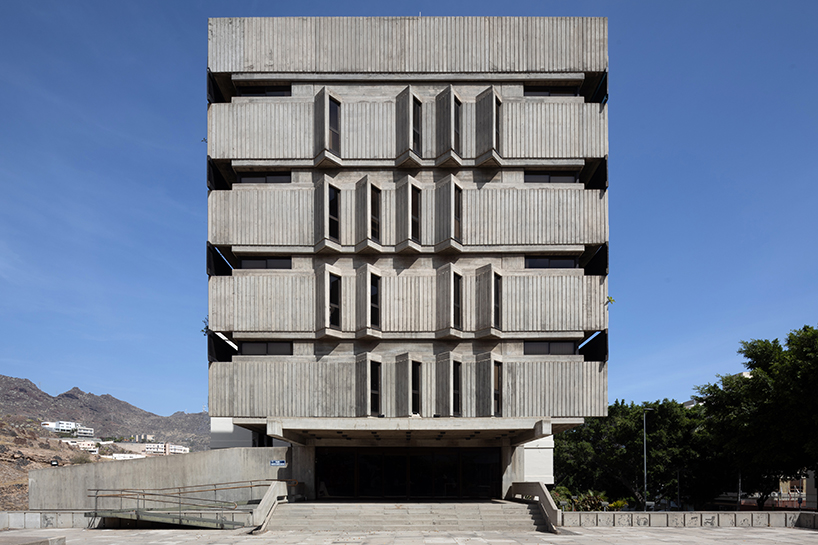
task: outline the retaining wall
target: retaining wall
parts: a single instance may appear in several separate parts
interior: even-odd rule
[[[654,527],[785,527],[818,528],[818,513],[812,512],[750,511],[728,512],[576,512],[569,511],[561,513],[563,527],[619,527],[623,526]]]

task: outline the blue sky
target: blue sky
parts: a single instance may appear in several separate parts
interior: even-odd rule
[[[0,2],[0,153],[0,374],[28,378],[53,396],[74,386],[98,394],[108,393],[158,414],[200,411],[207,401],[207,361],[201,321],[207,314],[205,149],[207,17],[233,16],[354,15],[452,15],[605,16],[609,17],[611,276],[609,400],[689,399],[693,386],[742,369],[739,340],[784,337],[790,329],[818,324],[818,253],[816,249],[818,186],[815,163],[818,149],[818,47],[815,42],[818,2],[582,2],[414,2],[411,8],[379,2]]]

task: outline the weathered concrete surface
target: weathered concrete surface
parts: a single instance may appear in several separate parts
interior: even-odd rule
[[[214,450],[182,455],[96,463],[37,470],[29,472],[29,505],[31,510],[81,510],[94,508],[93,499],[88,497],[88,489],[118,489],[127,488],[154,489],[264,479],[289,478],[290,468],[270,467],[270,459],[288,459],[288,449],[277,447],[262,448],[242,448]],[[218,499],[226,500],[249,499],[245,490],[221,492]],[[9,526],[22,528],[16,518],[25,517],[23,513],[9,513]],[[258,487],[253,493],[252,498],[260,499],[266,490]],[[36,513],[37,524],[41,523],[40,513]],[[26,528],[30,527],[27,518],[23,521]],[[120,508],[118,502],[109,508]],[[35,524],[34,516],[30,524]]]

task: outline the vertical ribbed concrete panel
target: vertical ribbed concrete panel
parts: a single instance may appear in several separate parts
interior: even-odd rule
[[[497,98],[493,88],[489,88],[478,95],[475,104],[475,151],[474,156],[479,157],[485,153],[493,150],[497,152],[497,146],[495,142],[495,103]]]
[[[477,395],[476,364],[474,360],[463,360],[461,365],[462,381],[462,417],[471,418],[478,416],[477,411]]]
[[[212,244],[221,245],[311,246],[315,241],[313,226],[314,204],[313,189],[308,187],[286,187],[279,183],[275,186],[247,187],[235,188],[230,191],[210,191],[208,195],[208,239]]]
[[[605,416],[607,408],[607,364],[601,362],[571,361],[557,361],[557,357],[552,356],[550,361],[517,361],[504,358],[504,367],[506,383],[504,390],[504,415],[511,417],[549,416],[556,417],[567,417],[579,414],[586,416]]]
[[[493,269],[491,265],[486,265],[475,270],[475,297],[476,301],[475,306],[475,329],[478,331],[492,327],[493,307],[493,298],[492,294],[493,288]]]
[[[493,416],[493,411],[492,403],[493,401],[492,381],[493,367],[493,356],[489,353],[477,354],[475,365],[475,383],[474,387],[475,397],[475,406],[476,416]]]
[[[366,175],[356,183],[355,190],[355,212],[354,216],[355,230],[354,243],[357,245],[365,243],[370,237],[370,220],[371,210],[370,206],[371,192],[371,186]]]
[[[343,159],[395,159],[395,102],[342,102],[341,109],[341,148]]]
[[[604,157],[608,154],[607,143],[607,108],[594,103],[577,103],[555,102],[531,97],[518,101],[506,101],[503,106],[505,113],[504,147],[503,156],[507,158],[595,158]]]
[[[451,175],[436,183],[434,195],[435,197],[435,220],[434,224],[435,230],[434,245],[440,244],[450,240],[454,237],[453,199],[454,191],[454,179]]]
[[[314,118],[313,129],[313,157],[324,151],[329,149],[329,94],[326,88],[322,87],[315,95],[313,105]],[[341,123],[343,123],[343,112],[340,112]]]
[[[579,274],[553,274],[556,269],[543,274],[517,275],[506,273],[503,279],[504,332],[560,331],[589,331],[607,328],[607,312],[603,300],[607,293],[606,281],[600,281],[600,277],[586,277]],[[586,295],[587,291],[597,291],[595,295]]]
[[[452,390],[453,360],[450,351],[445,353],[437,354],[435,360],[435,413],[445,417],[452,416]]]
[[[435,272],[430,270],[420,274],[408,271],[397,275],[383,276],[381,280],[382,290],[381,320],[383,332],[397,333],[414,332],[431,332],[436,330],[435,314],[429,310],[435,306]]]
[[[463,190],[463,245],[528,245],[563,244],[601,244],[607,241],[607,192],[594,190],[541,188],[489,188],[490,184],[478,190],[470,189]]]
[[[411,401],[411,362],[408,354],[402,354],[396,357],[394,366],[395,370],[395,379],[394,383],[395,391],[395,416],[404,417],[410,415]]]
[[[277,101],[271,98],[252,102],[238,102],[230,104],[211,104],[208,109],[208,155],[214,159],[307,159],[313,157],[313,130],[314,104],[306,102],[296,102],[291,99]]]
[[[313,311],[314,305],[315,277],[310,273],[288,273],[222,277],[213,277],[209,278],[210,328],[216,331],[282,331],[299,332],[314,331],[315,316]]]
[[[398,157],[404,153],[410,151],[412,144],[412,117],[413,95],[410,87],[407,87],[397,95],[395,107],[396,109],[396,119],[395,123],[396,133],[396,143],[395,156]]]
[[[436,146],[434,156],[438,157],[453,150],[454,143],[453,126],[453,117],[454,97],[452,88],[449,86],[437,95],[435,102],[435,108]]]
[[[355,415],[361,417],[370,415],[369,396],[370,398],[370,387],[369,372],[370,360],[368,354],[359,354],[355,356]]]

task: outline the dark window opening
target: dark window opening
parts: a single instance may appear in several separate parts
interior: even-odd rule
[[[599,159],[588,159],[580,174],[580,181],[584,183],[586,189],[594,189],[605,190],[608,186],[608,166],[606,157]]]
[[[413,98],[412,125],[412,149],[418,156],[422,156],[422,133],[421,129],[422,123],[422,117],[421,115],[422,111],[421,103],[417,98]]]
[[[338,155],[340,155],[340,102],[333,98],[329,98],[329,150]]]
[[[524,183],[575,183],[579,181],[578,171],[562,171],[558,170],[554,171],[546,170],[539,170],[535,171],[524,171]]]
[[[455,273],[453,276],[453,327],[456,329],[462,329],[462,277]]]
[[[454,239],[460,242],[462,239],[462,210],[463,206],[462,201],[462,188],[455,186],[454,191]]]
[[[227,248],[223,251],[208,242],[206,248],[207,248],[206,263],[206,268],[208,276],[228,276],[232,275],[233,265],[235,258]]]
[[[341,277],[330,273],[329,278],[329,327],[341,329]]]
[[[379,416],[381,413],[380,402],[381,380],[381,363],[372,361],[370,364],[370,414],[373,416]]]
[[[460,101],[455,98],[454,103],[454,136],[453,151],[459,155],[461,155],[461,138],[462,116],[462,105]]]
[[[560,256],[556,257],[540,256],[525,256],[525,268],[530,269],[568,268],[577,268],[577,257],[573,256]]]
[[[231,362],[233,355],[237,354],[236,347],[224,339],[219,335],[212,331],[208,330],[207,333],[208,357],[209,362]]]
[[[554,84],[547,85],[539,84],[533,84],[531,85],[524,85],[524,96],[540,97],[555,96],[566,97],[579,96],[579,86],[575,84],[560,85]]]
[[[574,355],[578,352],[576,342],[572,341],[524,341],[524,355]]]
[[[452,384],[453,400],[452,415],[458,417],[462,415],[462,398],[461,394],[462,382],[462,364],[458,360],[453,363],[453,371]]]
[[[493,367],[494,372],[493,375],[493,402],[494,416],[502,416],[502,363],[495,360]]]
[[[411,395],[412,414],[421,414],[421,363],[413,360],[412,364],[411,385],[412,390]]]
[[[495,99],[495,149],[499,155],[501,153],[501,112],[501,108],[502,104],[499,99]]]
[[[292,87],[290,84],[268,85],[236,84],[236,96],[245,97],[262,97],[266,96],[285,97],[292,96]]]
[[[370,325],[374,328],[381,328],[380,315],[380,292],[381,278],[373,274],[372,273],[370,281]]]
[[[501,329],[502,317],[502,278],[499,274],[494,274],[494,311],[493,313],[494,327],[499,330]]]
[[[293,355],[293,342],[241,342],[240,345],[242,355]]]
[[[340,218],[339,214],[340,204],[340,191],[335,187],[330,185],[328,188],[328,232],[329,238],[339,242],[340,239]]]
[[[608,273],[608,245],[605,244],[597,246],[588,246],[580,259],[579,264],[583,267],[585,275],[594,276],[606,276]]]
[[[291,183],[292,180],[291,171],[275,171],[271,172],[237,172],[237,183],[254,183],[258,184],[269,183]]]
[[[421,191],[419,188],[412,186],[411,189],[411,239],[416,242],[420,243],[421,235]]]
[[[584,361],[608,361],[608,336],[607,331],[599,331],[590,336],[585,342],[578,347],[577,353],[583,356]]]
[[[292,257],[249,257],[241,259],[241,269],[292,269]]]
[[[209,190],[227,190],[231,189],[231,184],[213,160],[208,155],[207,162],[207,186]]]
[[[380,189],[373,187],[371,189],[371,204],[370,227],[372,241],[380,242],[381,195]]]

